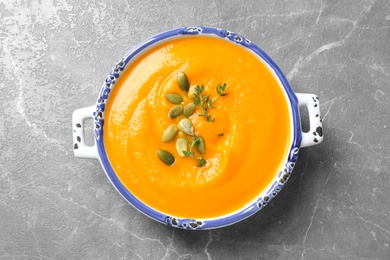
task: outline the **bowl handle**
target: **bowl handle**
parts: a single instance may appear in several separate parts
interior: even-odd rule
[[[92,107],[87,107],[75,110],[72,116],[73,140],[73,148],[75,156],[81,158],[88,158],[99,159],[96,143],[94,138],[94,146],[88,146],[85,144],[84,131],[84,124],[85,120],[90,118],[93,119],[93,114],[96,109],[96,106],[90,106]]]
[[[301,109],[301,107],[307,107],[309,116],[310,130],[307,132],[302,132],[302,138],[301,147],[306,147],[321,143],[323,140],[323,134],[322,121],[320,112],[320,108],[319,99],[316,95],[312,94],[307,94],[297,93],[296,95],[298,99],[298,105]]]

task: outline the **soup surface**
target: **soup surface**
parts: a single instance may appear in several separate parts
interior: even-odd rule
[[[143,54],[122,73],[114,87],[107,102],[103,132],[106,152],[113,169],[121,181],[130,192],[140,200],[156,210],[175,217],[202,219],[216,217],[236,211],[253,201],[272,181],[286,159],[290,142],[291,123],[289,117],[289,110],[284,93],[272,74],[261,61],[249,51],[234,43],[222,39],[203,36],[190,36],[185,38],[175,39],[158,46]],[[167,100],[165,94],[177,94],[183,97],[182,107],[194,101],[188,97],[188,93],[180,88],[177,81],[177,71],[182,71],[187,75],[190,85],[196,84],[204,86],[203,95],[213,99],[218,96],[216,85],[226,83],[225,92],[229,95],[218,97],[206,111],[215,120],[210,123],[202,113],[200,106],[195,106],[195,113],[188,117],[194,126],[195,135],[203,138],[205,145],[205,154],[200,154],[194,145],[193,151],[195,158],[202,157],[207,163],[202,167],[197,167],[197,160],[188,156],[180,157],[176,150],[175,139],[186,136],[191,144],[193,137],[179,131],[176,137],[167,143],[162,141],[163,132],[171,124],[177,125],[184,115],[173,118],[168,117],[168,113],[174,105]],[[158,150],[166,150],[174,156],[175,162],[170,166],[163,163],[157,154]]]

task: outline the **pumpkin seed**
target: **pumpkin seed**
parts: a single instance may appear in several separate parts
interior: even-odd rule
[[[179,85],[180,88],[184,91],[188,91],[189,89],[189,82],[187,77],[185,73],[181,71],[178,71],[177,76],[177,81]]]
[[[172,107],[168,113],[168,117],[172,118],[176,118],[177,117],[182,113],[183,109],[181,105],[177,105],[173,107]]]
[[[164,131],[162,137],[162,141],[164,142],[168,142],[172,140],[176,135],[178,132],[178,127],[174,124],[170,124]]]
[[[178,94],[166,94],[165,96],[169,102],[173,103],[174,104],[180,104],[183,100],[182,96],[181,96]]]
[[[200,154],[204,154],[205,152],[205,144],[204,140],[200,135],[196,144],[196,147],[198,151]]]
[[[187,118],[182,118],[178,125],[179,130],[188,135],[194,135],[194,128],[192,122]]]
[[[195,99],[198,93],[197,88],[199,88],[199,86],[197,85],[192,85],[189,89],[188,93],[188,97],[191,99]]]
[[[175,160],[174,156],[172,154],[165,150],[158,150],[157,153],[161,161],[166,164],[170,166],[174,164]]]
[[[176,147],[177,153],[178,153],[180,157],[184,157],[185,155],[183,151],[187,151],[187,140],[186,142],[185,138],[178,138],[176,141]]]
[[[188,117],[192,115],[194,113],[195,109],[195,104],[191,102],[192,103],[187,104],[184,108],[183,112],[184,116]]]

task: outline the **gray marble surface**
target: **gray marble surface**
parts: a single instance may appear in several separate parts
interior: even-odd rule
[[[385,0],[261,1],[206,1],[202,0],[184,1],[72,1],[68,0],[48,1],[0,0],[0,259],[368,259],[390,259],[390,146],[390,2]],[[124,54],[142,40],[162,31],[187,25],[201,25],[219,27],[242,34],[266,50],[283,70],[296,92],[319,94],[321,100],[325,138],[322,144],[301,150],[297,165],[288,183],[273,202],[253,217],[235,225],[210,231],[188,231],[170,228],[145,217],[125,202],[108,181],[98,161],[74,158],[72,148],[71,114],[75,109],[93,105],[106,75]]]

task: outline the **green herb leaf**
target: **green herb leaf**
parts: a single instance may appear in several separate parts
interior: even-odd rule
[[[192,157],[193,156],[193,152],[191,152],[183,150],[182,152],[187,156]]]
[[[207,162],[204,158],[200,157],[196,158],[195,156],[195,152],[193,151],[193,147],[199,142],[203,139],[202,138],[198,136],[195,136],[192,141],[191,143],[187,137],[186,136],[186,140],[190,147],[190,150],[188,151],[183,151],[183,153],[184,155],[192,158],[196,160],[197,162],[197,167],[202,167],[206,165],[207,163]]]
[[[195,136],[193,139],[191,146],[190,144],[191,147],[195,146],[195,144],[202,138],[198,136]]]
[[[221,82],[216,88],[216,90],[219,96],[225,96],[229,94],[227,93],[223,93],[223,90],[224,92],[227,86],[225,82],[222,86]]]
[[[222,84],[220,83],[216,88],[216,89],[218,96],[212,99],[211,100],[210,95],[207,95],[203,96],[204,88],[204,87],[203,83],[200,87],[198,86],[195,87],[196,92],[197,92],[193,102],[196,106],[200,107],[202,111],[203,112],[197,115],[199,116],[204,116],[208,122],[213,122],[214,118],[208,113],[207,109],[212,109],[216,108],[211,104],[216,101],[219,97],[228,95],[226,94],[228,93],[223,93],[227,87],[226,83]]]

